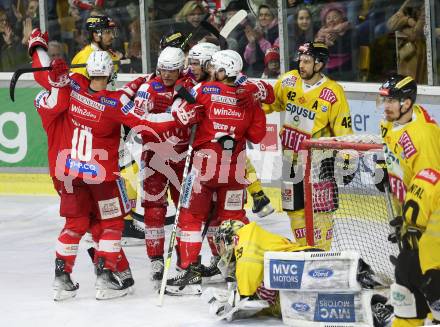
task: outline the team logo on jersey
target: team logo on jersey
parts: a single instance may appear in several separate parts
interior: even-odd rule
[[[321,108],[322,112],[324,112],[324,113],[328,111],[328,107],[323,105]]]
[[[34,106],[35,104],[36,109],[40,109],[40,103],[43,97],[46,96],[46,97],[49,96],[49,92],[46,90],[42,90],[44,91],[40,91],[36,98],[34,102]]]
[[[127,103],[122,107],[121,106],[121,110],[126,116],[131,110],[131,108],[132,110],[134,106],[134,102],[130,101]]]
[[[211,96],[211,101],[214,102],[222,103],[230,105],[235,105],[237,104],[237,100],[236,98],[220,95],[214,94],[212,95]]]
[[[209,113],[209,118],[214,120],[217,119],[240,120],[243,120],[244,116],[244,112],[238,110],[238,108],[226,105],[222,106],[212,106]]]
[[[70,79],[70,82],[71,88],[75,90],[76,91],[77,91],[81,88],[80,87],[77,82],[72,79]]]
[[[337,100],[337,98],[335,94],[331,89],[327,88],[323,88],[319,96],[319,98],[331,103],[332,104],[334,104]]]
[[[440,180],[440,173],[434,170],[430,169],[424,169],[417,174],[417,178],[419,178],[428,182],[434,185]]]
[[[103,104],[106,105],[113,107],[116,107],[117,105],[117,100],[110,98],[109,98],[102,96],[99,101]]]
[[[145,91],[138,91],[136,95],[136,97],[138,97],[144,99],[148,99],[149,97],[149,93]]]
[[[281,83],[282,87],[294,87],[296,83],[297,79],[298,78],[294,76],[290,76],[285,78],[284,78]]]
[[[73,98],[78,101],[87,106],[104,112],[106,106],[101,103],[97,102],[74,91],[71,94],[72,98]]]
[[[155,91],[160,92],[164,91],[166,90],[164,85],[162,83],[155,81],[151,83],[151,85]]]
[[[399,139],[398,144],[402,146],[403,150],[403,157],[408,159],[416,153],[417,153],[417,150],[414,145],[408,133],[405,131],[401,136]]]
[[[221,91],[219,87],[213,86],[204,86],[202,89],[202,94],[220,94]]]

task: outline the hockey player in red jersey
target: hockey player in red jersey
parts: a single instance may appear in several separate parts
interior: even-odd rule
[[[143,150],[141,160],[143,164],[142,179],[143,185],[142,204],[144,208],[145,236],[146,249],[148,257],[151,261],[151,280],[156,282],[162,279],[164,263],[163,259],[165,234],[164,227],[167,208],[167,190],[170,190],[172,200],[177,205],[183,171],[185,154],[188,146],[189,127],[176,127],[164,133],[143,136]],[[137,111],[154,115],[169,112],[173,99],[175,85],[181,81],[184,64],[184,53],[180,48],[166,47],[159,55],[157,66],[157,76],[140,86],[134,101]]]
[[[70,88],[65,88],[70,82],[68,74],[69,69],[66,63],[61,59],[57,59],[52,61],[50,65],[53,68],[49,71],[40,71],[34,73],[35,80],[47,90],[39,93],[36,98],[37,110],[41,118],[44,129],[47,135],[48,147],[48,157],[49,173],[52,178],[55,190],[60,194],[61,192],[61,182],[55,176],[55,165],[57,156],[60,149],[60,143],[63,125],[62,120],[66,118],[64,114],[68,107],[66,102],[54,100],[54,97],[62,98],[66,98],[66,94],[62,95],[59,94],[67,92],[67,98],[70,93]],[[49,57],[47,53],[47,44],[48,40],[47,33],[43,33],[38,29],[34,29],[31,34],[29,41],[29,53],[32,58],[32,67],[44,67],[49,65]],[[134,283],[128,261],[122,248],[121,247],[120,256],[117,265],[117,272],[115,273],[123,285],[130,288]],[[92,218],[97,215],[91,211],[90,229],[94,235],[95,245],[97,246],[101,232],[98,221]],[[144,79],[140,78],[125,85],[122,89],[128,96],[132,96],[143,80]],[[87,250],[92,257],[97,248],[91,248]],[[56,300],[62,300],[62,294],[55,293]]]
[[[121,123],[133,128],[139,125],[143,127],[143,133],[162,132],[177,125],[169,113],[154,118],[163,120],[159,123],[150,121],[135,112],[133,103],[124,91],[106,91],[107,84],[113,71],[113,64],[109,55],[103,51],[94,51],[87,61],[87,70],[91,80],[76,74],[71,75],[70,98],[63,100],[69,107],[63,122],[60,152],[58,153],[55,172],[58,179],[62,181],[60,214],[66,218],[66,223],[58,239],[55,282],[56,294],[64,298],[75,296],[77,287],[72,283],[70,276],[76,256],[79,241],[90,226],[89,212],[96,212],[101,233],[96,254],[97,264],[96,299],[106,299],[126,295],[128,291],[126,286],[121,284],[114,274],[120,254],[120,239],[123,226],[123,217],[130,209],[124,183],[119,177],[118,162],[119,135]]]
[[[230,50],[224,50],[213,54],[210,63],[213,69],[215,81],[200,83],[191,91],[197,103],[204,107],[203,112],[204,116],[198,126],[193,145],[192,167],[184,184],[183,190],[184,194],[178,225],[180,229],[180,236],[178,240],[178,266],[182,269],[181,273],[167,281],[166,292],[170,294],[180,295],[187,294],[201,294],[201,272],[197,261],[201,246],[201,226],[206,221],[210,208],[208,204],[212,201],[213,193],[217,194],[217,206],[214,218],[219,220],[234,219],[248,223],[244,209],[245,189],[248,183],[245,177],[246,155],[246,140],[259,144],[265,134],[266,120],[258,101],[250,101],[251,106],[241,107],[237,102],[237,88],[234,82],[242,68],[242,59],[237,52]],[[176,100],[173,104],[173,110],[178,112],[185,107],[185,102],[180,103]]]

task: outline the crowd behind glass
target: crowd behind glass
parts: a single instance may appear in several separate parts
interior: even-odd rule
[[[229,36],[227,40],[228,47],[239,52],[244,57],[244,72],[252,77],[276,78],[280,71],[280,41],[286,48],[288,70],[294,68],[297,45],[308,41],[321,41],[329,47],[330,56],[326,71],[329,76],[340,81],[374,82],[382,80],[385,74],[393,71],[412,76],[419,84],[428,84],[429,70],[433,72],[433,85],[440,85],[440,1],[429,0],[430,23],[426,19],[425,0],[351,0],[341,1],[319,0],[283,0],[284,35],[279,35],[280,18],[277,0],[237,0],[171,1],[155,0],[145,1],[145,13],[147,37],[141,34],[141,22],[139,0],[45,0],[49,40],[49,53],[51,57],[61,56],[70,61],[76,53],[89,42],[84,20],[91,15],[108,15],[118,24],[118,35],[113,45],[114,51],[122,58],[130,58],[132,64],[120,67],[122,73],[142,73],[142,37],[149,41],[147,45],[150,67],[143,68],[152,71],[157,60],[160,39],[173,31],[179,31],[187,35],[192,33],[189,46],[201,41],[217,42],[216,38],[203,27],[198,27],[204,18],[219,30],[239,9],[246,9],[249,14]],[[33,28],[40,25],[39,0],[0,0],[0,72],[10,72],[30,62],[27,53],[27,40]]]

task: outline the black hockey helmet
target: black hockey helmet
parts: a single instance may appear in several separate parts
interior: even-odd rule
[[[87,19],[86,24],[86,30],[90,32],[95,32],[99,33],[106,29],[109,29],[116,28],[116,25],[114,21],[110,18],[106,16],[92,16]]]
[[[409,76],[405,76],[398,74],[393,74],[383,83],[379,90],[379,95],[386,98],[391,98],[396,99],[400,101],[407,99],[411,99],[412,103],[416,102],[417,90],[417,85],[413,78]]]
[[[314,59],[319,61],[325,64],[327,63],[329,56],[329,52],[327,47],[324,43],[316,42],[308,42],[303,44],[298,47],[298,62],[299,60],[299,56],[302,54],[309,55],[313,57]]]
[[[181,48],[184,52],[185,50],[186,45],[187,41],[187,38],[183,33],[179,32],[171,32],[162,37],[160,41],[160,49],[162,50],[167,47],[172,47]]]

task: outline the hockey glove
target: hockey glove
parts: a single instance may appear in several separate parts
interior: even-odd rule
[[[272,85],[262,80],[258,80],[250,83],[254,83],[257,86],[258,90],[258,98],[262,103],[267,104],[271,104],[275,101],[275,97],[274,92]]]
[[[48,74],[49,79],[49,83],[52,87],[59,88],[63,87],[69,84],[70,83],[69,76],[69,68],[65,60],[60,58],[56,58],[51,61],[50,65],[51,69]]]
[[[180,99],[176,99],[172,107],[172,114],[177,123],[181,127],[188,127],[193,125],[197,123],[201,120],[203,116],[204,106],[200,104],[188,104],[187,102]]]
[[[401,231],[403,224],[403,219],[401,216],[397,216],[388,223],[394,228],[394,232],[390,233],[388,237],[388,241],[389,241],[392,243],[397,243],[401,241]]]
[[[28,52],[31,57],[36,48],[41,47],[45,50],[47,51],[48,47],[48,34],[47,32],[43,33],[41,31],[39,28],[34,28],[36,29],[33,29],[29,38],[28,47]]]
[[[259,105],[259,100],[257,97],[258,92],[258,88],[255,84],[251,83],[247,83],[244,85],[240,85],[242,86],[237,87],[236,92],[237,100],[237,105],[244,109],[254,107],[255,105]]]
[[[121,88],[122,91],[127,94],[130,98],[134,97],[134,96],[140,87],[140,86],[146,82],[146,78],[144,77],[139,77],[127,83]]]
[[[168,108],[172,105],[173,101],[172,100],[172,96],[169,95],[165,93],[159,93],[152,95],[151,100],[150,102],[152,107],[150,111],[152,112],[161,113],[166,112]]]

